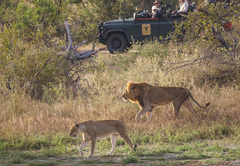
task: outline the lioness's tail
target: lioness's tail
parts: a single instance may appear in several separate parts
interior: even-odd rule
[[[205,107],[200,105],[193,97],[191,93],[190,92],[189,90],[189,95],[190,97],[198,106],[202,108],[205,108],[211,103],[207,102]]]

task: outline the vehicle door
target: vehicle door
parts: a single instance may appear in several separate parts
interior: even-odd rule
[[[163,37],[161,38],[165,38],[169,33],[174,32],[176,27],[175,23],[179,24],[178,23],[180,22],[179,19],[169,18],[159,18],[159,36],[162,36],[159,38]]]
[[[135,21],[135,32],[133,36],[133,39],[136,41],[141,41],[145,39],[153,39],[155,37],[159,37],[160,34],[159,29],[159,19],[157,18],[136,18]]]

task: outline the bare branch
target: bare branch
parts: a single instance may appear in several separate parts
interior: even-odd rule
[[[214,35],[222,45],[223,46],[227,49],[229,50],[230,46],[229,45],[224,39],[219,32],[216,31],[214,27],[211,27],[212,31]]]
[[[69,85],[67,85],[67,88],[72,84],[76,82],[78,82],[79,78],[80,79],[79,75],[76,79],[69,83]]]
[[[198,10],[198,11],[206,14],[209,15],[209,11],[205,8],[201,8],[199,9]]]
[[[87,50],[87,51],[81,53],[75,54],[72,58],[68,57],[65,56],[65,58],[69,59],[70,60],[82,60],[88,58],[92,55],[96,53],[102,49],[100,47],[99,49],[95,51],[93,50],[94,51],[90,50],[92,51]]]
[[[91,50],[91,52],[93,52],[95,47],[98,43],[97,41],[94,45],[93,43],[93,46]]]
[[[177,69],[190,65],[192,65],[196,62],[200,60],[204,59],[204,57],[200,58],[198,58],[188,62],[188,63],[182,65],[174,68],[171,69],[174,70],[172,69]]]
[[[101,51],[101,48],[95,51],[94,49],[95,47],[98,43],[97,41],[93,46],[91,50],[88,50],[84,52],[78,53],[74,55],[71,58],[70,56],[73,52],[77,50],[77,48],[86,43],[88,42],[85,40],[79,44],[79,45],[74,48],[72,46],[72,42],[70,29],[68,25],[67,21],[65,21],[65,24],[67,32],[67,38],[69,42],[69,44],[67,48],[66,53],[67,56],[63,56],[67,59],[72,60],[80,60],[88,58],[92,55],[99,51],[100,49]]]
[[[66,26],[67,33],[69,44],[67,50],[67,52],[72,49],[72,42],[70,29],[68,24],[66,20],[65,22],[65,26]]]
[[[85,40],[77,46],[71,51],[73,52],[74,51],[80,46],[86,43],[88,41]]]
[[[43,66],[34,77],[32,81],[31,80],[31,84],[30,84],[28,89],[32,89],[31,88],[35,82],[36,79],[44,68],[45,68],[47,64],[52,58],[49,58],[44,64]]]

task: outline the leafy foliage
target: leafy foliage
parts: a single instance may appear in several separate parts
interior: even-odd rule
[[[58,78],[64,75],[64,70],[65,62],[60,63],[62,58],[58,58],[57,53],[60,49],[46,47],[42,41],[34,38],[34,42],[27,43],[19,39],[17,33],[14,29],[5,29],[3,34],[0,31],[0,35],[2,43],[2,47],[0,47],[0,58],[2,62],[0,65],[0,71],[2,74],[1,81],[2,87],[5,83],[10,85],[9,89],[16,87],[21,87],[28,91],[32,89],[39,95],[43,94],[42,89],[45,86],[49,88],[50,82],[54,84],[58,84],[61,79]],[[38,32],[36,35],[42,36]],[[44,70],[40,69],[44,66]],[[42,94],[39,94],[35,91],[37,91]],[[36,94],[32,94],[33,96]]]
[[[198,11],[190,14],[177,28],[175,32],[175,38],[180,36],[188,48],[189,52],[193,52],[198,51],[199,56],[191,58],[193,60],[182,62],[178,67],[182,67],[187,65],[191,65],[199,63],[204,63],[208,65],[208,69],[204,71],[203,69],[201,72],[201,76],[197,78],[200,86],[206,81],[214,85],[218,83],[221,85],[226,85],[229,80],[234,80],[237,76],[240,70],[239,54],[240,52],[239,42],[240,38],[239,29],[239,6],[224,4],[217,2],[204,6],[200,5]]]
[[[124,18],[133,14],[134,6],[140,6],[144,9],[150,9],[154,3],[146,0],[142,1],[136,0],[131,1],[127,0],[121,0],[117,1],[109,0],[98,1],[90,0],[74,0],[70,1],[56,0],[11,0],[9,1],[1,1],[0,6],[1,6],[0,17],[3,26],[0,35],[1,39],[0,56],[2,63],[0,64],[1,78],[0,83],[4,91],[8,91],[18,86],[24,89],[28,93],[30,92],[31,96],[42,96],[46,93],[46,100],[53,101],[55,95],[61,92],[66,87],[72,83],[75,78],[71,71],[78,69],[78,71],[86,71],[93,72],[92,65],[84,64],[79,67],[80,63],[73,63],[76,67],[72,69],[72,64],[63,58],[58,56],[60,49],[63,45],[64,30],[65,32],[64,20],[68,20],[71,31],[74,45],[85,39],[89,41],[95,41],[94,37],[97,33],[97,26],[100,21],[106,21],[112,19]],[[230,63],[237,71],[228,70],[228,72],[234,73],[232,77],[237,76],[238,69],[237,64],[233,59],[238,57],[239,49],[238,43],[239,39],[238,17],[239,9],[234,6],[230,6],[226,9],[219,3],[200,8],[198,12],[190,14],[186,21],[182,22],[176,31],[176,35],[182,33],[182,28],[186,29],[184,41],[189,43],[189,50],[193,51],[196,48],[205,48],[203,56],[208,55],[209,62],[219,62],[219,56],[221,60],[226,65]],[[142,55],[151,56],[159,55],[166,59],[168,50],[165,50],[159,47],[160,51],[152,48],[158,47],[158,43],[149,43],[149,50],[141,48],[140,44],[133,47],[139,50]],[[223,67],[219,65],[210,76],[209,81],[214,80],[215,73],[224,74]],[[175,0],[168,1],[164,0],[163,3],[170,3],[173,7],[179,5]],[[133,62],[138,53],[135,53],[134,58],[124,58],[120,61],[125,61]],[[224,28],[225,24],[230,22],[234,28],[232,30]],[[97,64],[97,69],[105,70],[104,62]],[[203,84],[201,78],[198,84]],[[217,36],[224,40],[221,41]],[[36,97],[41,99],[43,97]],[[207,73],[203,73],[203,76]],[[232,78],[227,80],[233,80]]]
[[[207,48],[211,50],[225,51],[224,48],[226,49],[235,48],[238,40],[239,36],[236,31],[235,27],[240,23],[238,18],[239,14],[239,8],[235,6],[229,6],[226,8],[218,2],[216,5],[212,4],[207,6],[200,6],[197,12],[192,13],[188,16],[186,21],[184,21],[179,25],[177,31],[174,33],[178,34],[183,32],[182,29],[186,30],[185,31],[184,36],[185,41],[187,41],[192,44],[192,43],[198,45],[203,48]],[[223,40],[219,40],[218,36],[220,36]],[[223,43],[224,40],[227,43]],[[231,28],[234,27],[234,29]]]
[[[18,4],[15,14],[16,14],[16,23],[14,24],[14,28],[19,31],[20,34],[25,36],[28,37],[32,37],[37,31],[41,32],[46,36],[55,34],[60,23],[64,21],[67,17],[68,16],[63,13],[70,13],[68,12],[67,11],[67,2],[62,1],[36,0],[31,3],[27,3],[23,1]]]
[[[63,38],[65,29],[64,22],[66,20],[68,21],[71,27],[71,31],[74,44],[84,40],[93,41],[97,33],[97,26],[100,21],[106,21],[112,19],[116,19],[120,17],[124,18],[128,16],[132,16],[135,6],[140,6],[150,9],[153,4],[148,1],[142,1],[136,0],[132,1],[126,0],[115,1],[109,0],[99,1],[89,0],[91,1],[81,0],[68,1],[60,0],[15,0],[5,1],[6,0],[0,2],[1,9],[0,12],[0,20],[2,24],[2,30],[0,34],[1,38],[0,58],[2,62],[0,65],[0,70],[2,75],[1,80],[1,87],[7,87],[2,90],[9,91],[18,86],[22,88],[33,97],[36,96],[41,99],[44,93],[48,96],[47,100],[52,100],[50,96],[54,96],[58,91],[55,87],[62,87],[62,84],[68,85],[73,76],[70,73],[71,64],[64,60],[57,55],[60,50],[58,47],[63,45],[61,38]]]

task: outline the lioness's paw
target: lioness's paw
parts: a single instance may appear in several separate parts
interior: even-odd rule
[[[88,158],[92,158],[94,156],[90,154],[88,157]]]
[[[83,156],[83,152],[81,151],[79,151],[81,155],[82,156]]]
[[[114,153],[112,152],[108,153],[106,154],[108,155],[112,155]]]

